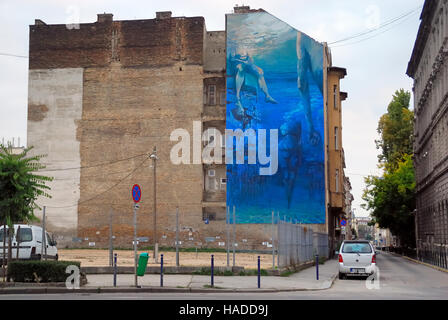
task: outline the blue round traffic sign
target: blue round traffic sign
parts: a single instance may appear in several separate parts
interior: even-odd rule
[[[341,222],[341,226],[346,226],[346,220],[342,220]]]
[[[132,197],[134,202],[137,203],[141,200],[141,190],[139,185],[137,184],[135,184],[132,189]]]

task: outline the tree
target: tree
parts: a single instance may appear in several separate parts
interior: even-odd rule
[[[413,153],[413,119],[414,115],[413,111],[409,110],[409,104],[411,95],[410,92],[401,89],[396,91],[391,102],[387,109],[389,111],[380,118],[377,131],[380,135],[381,139],[375,141],[377,149],[381,149],[381,154],[378,156],[380,164],[384,165],[388,169],[395,169],[399,161],[402,160],[404,155],[408,155]]]
[[[384,170],[382,177],[370,176],[365,179],[366,187],[362,198],[366,203],[362,206],[372,212],[373,221],[379,224],[379,228],[388,228],[394,235],[398,236],[403,244],[410,247],[415,247],[414,220],[413,213],[415,209],[416,199],[416,189],[415,174],[413,164],[413,122],[414,112],[409,110],[410,92],[401,89],[396,91],[387,109],[387,113],[380,118],[377,130],[381,138],[375,141],[377,148],[382,150],[378,157],[379,163],[378,167]]]
[[[416,189],[415,174],[411,155],[404,155],[402,161],[399,161],[397,169],[390,172],[385,172],[382,177],[369,176],[365,180],[367,186],[363,195],[363,199],[367,204],[363,206],[368,210],[372,210],[372,215],[381,228],[388,228],[394,235],[398,236],[404,245],[412,248],[415,244],[414,221],[413,211],[416,205]]]
[[[0,144],[0,218],[4,227],[3,232],[3,257],[5,258],[6,227],[8,226],[8,235],[11,240],[14,223],[27,223],[38,220],[34,213],[34,209],[39,208],[36,202],[39,196],[52,197],[46,192],[51,188],[45,184],[53,178],[35,174],[33,173],[46,167],[40,163],[42,155],[28,157],[28,153],[33,147],[26,148],[19,154],[14,154],[11,147],[6,147]],[[8,259],[9,261],[12,253],[11,246],[11,241],[9,241]]]

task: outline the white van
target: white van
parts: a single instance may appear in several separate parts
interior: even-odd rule
[[[22,224],[14,224],[14,236],[12,239],[12,258],[16,260],[17,254],[17,238],[19,241],[19,259],[24,260],[40,260],[42,252],[42,227]],[[58,260],[57,243],[46,231],[46,255],[44,247],[44,258]],[[3,260],[4,226],[0,226],[0,260]],[[7,258],[8,256],[8,237],[6,237],[6,245],[5,252]]]

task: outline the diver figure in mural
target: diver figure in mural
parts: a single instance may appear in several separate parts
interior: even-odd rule
[[[297,35],[297,41],[296,46],[298,61],[297,69],[298,73],[298,82],[297,82],[299,91],[302,95],[305,106],[306,116],[310,130],[309,142],[313,145],[318,145],[321,140],[321,136],[314,128],[312,120],[310,90],[309,84],[307,80],[307,73],[309,72],[312,78],[318,87],[323,96],[323,77],[322,62],[320,59],[322,52],[318,52],[317,50],[322,50],[320,46],[312,46],[312,39],[298,32]],[[312,51],[316,49],[316,52]]]
[[[321,52],[313,52],[313,50],[319,50],[319,46],[312,46],[311,39],[298,32],[296,46],[298,61],[297,69],[298,75],[297,84],[304,104],[306,119],[308,123],[310,132],[308,139],[311,145],[316,146],[321,142],[321,136],[315,129],[312,119],[310,87],[307,77],[309,73],[323,95],[323,84],[322,61],[316,60],[323,55]],[[280,130],[281,135],[279,149],[283,156],[284,161],[282,165],[282,181],[286,188],[286,194],[288,205],[290,209],[295,184],[298,174],[298,170],[302,162],[302,126],[300,117],[295,117],[293,113],[285,118],[286,119]]]
[[[268,103],[277,104],[277,102],[269,93],[265,79],[263,70],[255,64],[252,57],[248,54],[247,50],[243,50],[231,57],[231,61],[236,64],[235,68],[236,76],[235,74],[236,97],[236,103],[237,109],[234,114],[236,114],[238,118],[243,116],[245,113],[245,111],[241,101],[241,91],[244,84],[248,85],[247,81],[248,77],[252,76],[256,80],[257,100],[258,98],[258,93],[260,89],[264,93],[265,97],[265,101]]]
[[[302,161],[302,127],[300,121],[293,120],[294,116],[291,116],[280,128],[280,134],[281,138],[279,144],[279,148],[280,158],[285,160],[279,163],[281,169],[282,181],[286,188],[286,194],[288,206],[288,210],[291,206],[292,198],[296,180],[298,175],[298,171]]]

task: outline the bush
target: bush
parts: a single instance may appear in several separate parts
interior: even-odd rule
[[[65,282],[69,274],[65,272],[68,265],[74,265],[80,268],[80,262],[76,261],[55,261],[11,261],[8,265],[7,273],[9,278],[10,278],[15,282],[40,282],[44,283],[49,282]]]

